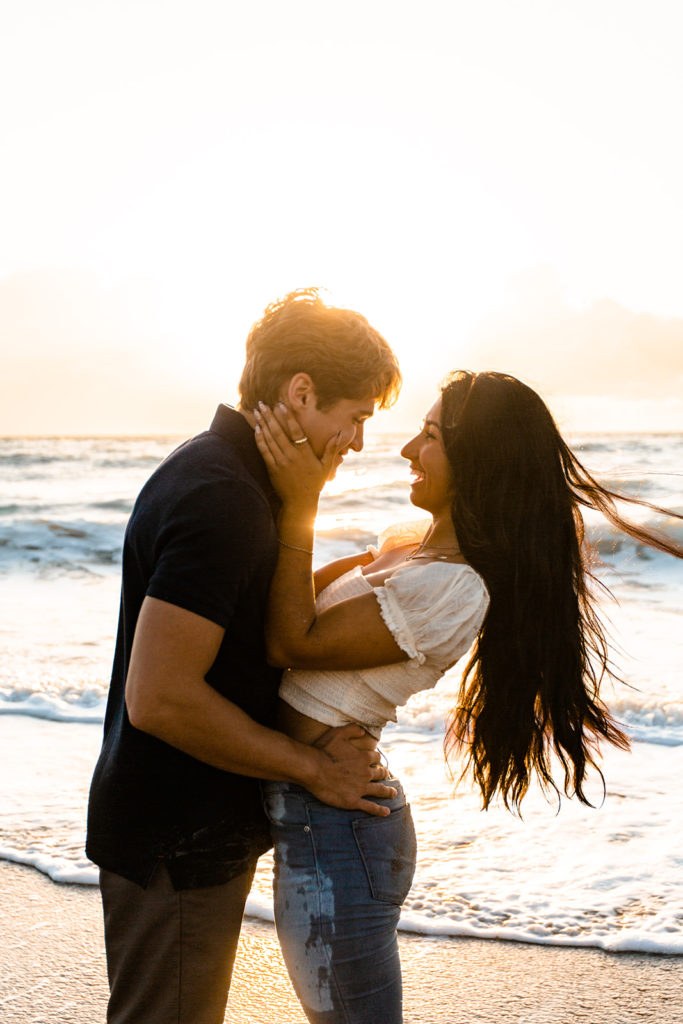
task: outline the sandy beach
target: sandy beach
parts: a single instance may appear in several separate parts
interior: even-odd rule
[[[596,950],[552,947],[484,940],[400,936],[405,981],[405,1024],[575,1024],[632,1024],[655,1021],[659,1024],[683,1024],[683,957],[607,953]],[[4,895],[0,915],[0,1018],[4,1024],[96,1024],[105,1020],[106,986],[98,891],[91,887],[55,884],[33,869],[0,861],[0,884]],[[273,927],[260,921],[245,920],[225,1024],[305,1024],[281,960]]]

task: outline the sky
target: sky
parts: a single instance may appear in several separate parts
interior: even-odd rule
[[[406,384],[395,410],[376,416],[377,429],[412,429],[433,401],[439,380],[452,368],[506,370],[538,388],[566,429],[683,430],[683,138],[680,128],[683,10],[678,0],[477,0],[313,0],[106,0],[26,0],[2,5],[0,31],[0,434],[190,433],[205,428],[218,401],[235,401],[246,333],[268,302],[297,286],[321,286],[329,302],[360,309],[399,354]]]

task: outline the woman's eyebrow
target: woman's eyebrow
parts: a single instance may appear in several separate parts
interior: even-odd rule
[[[441,430],[440,425],[438,422],[432,420],[426,419],[424,422],[425,426],[427,426],[436,427],[439,431]]]

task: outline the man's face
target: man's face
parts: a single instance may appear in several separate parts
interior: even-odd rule
[[[340,399],[324,411],[319,410],[314,396],[305,406],[297,410],[297,418],[316,455],[321,457],[328,442],[339,433],[338,447],[339,451],[331,476],[335,474],[344,457],[350,449],[361,452],[364,442],[364,424],[374,413],[376,398],[372,396],[356,399]]]

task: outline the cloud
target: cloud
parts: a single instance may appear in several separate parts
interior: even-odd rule
[[[207,415],[206,397],[188,376],[173,339],[165,338],[157,323],[154,288],[146,279],[133,279],[109,288],[87,272],[45,270],[14,275],[0,282],[0,338],[3,350],[3,371],[0,382],[0,434],[145,433],[183,432],[202,428]]]
[[[505,370],[536,385],[545,393],[566,396],[606,396],[628,400],[679,399],[683,393],[683,318],[668,318],[633,311],[609,299],[598,299],[583,308],[572,307],[563,296],[552,271],[544,266],[526,272],[513,281],[505,301],[493,316],[484,321],[472,335],[470,351],[476,356],[478,366]]]

